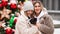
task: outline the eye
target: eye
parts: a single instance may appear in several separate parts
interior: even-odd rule
[[[37,7],[42,7],[40,6],[34,6]]]
[[[35,7],[37,7],[36,5]]]
[[[40,7],[42,6],[37,6]]]

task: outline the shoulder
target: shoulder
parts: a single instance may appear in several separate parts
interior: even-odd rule
[[[52,18],[51,15],[47,14],[43,15],[42,17],[48,18]]]
[[[52,21],[53,20],[51,16],[47,14],[46,14],[42,16],[43,19],[48,21]]]
[[[18,15],[18,20],[22,20],[23,18],[23,16],[21,14],[19,17]]]

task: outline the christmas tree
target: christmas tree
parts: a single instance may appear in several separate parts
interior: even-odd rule
[[[15,1],[17,0],[1,0],[0,3],[0,34],[14,34],[15,29],[15,25],[17,21],[17,16],[19,16],[19,13],[20,9],[21,8],[17,7],[19,2],[21,1],[22,4],[26,1],[28,0],[21,0]]]
[[[15,12],[18,12],[17,5],[15,1],[10,1],[10,2],[9,4],[8,0],[2,0],[0,3],[0,34],[14,34],[15,26],[17,20],[16,17]]]

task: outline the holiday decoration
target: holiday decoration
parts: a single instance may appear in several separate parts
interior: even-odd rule
[[[2,8],[3,7],[1,2],[0,4],[0,8]]]
[[[10,19],[9,13],[10,15],[11,11],[6,9],[2,9],[4,10],[0,12],[1,16],[2,19],[6,19],[4,18]]]
[[[9,22],[10,22],[10,25],[8,26],[13,27],[14,19],[14,18],[15,17],[13,13],[12,16]]]
[[[2,6],[7,6],[8,5],[8,1],[2,1]]]
[[[15,25],[17,21],[17,17],[21,14],[18,12],[18,9],[19,7],[22,8],[19,6],[17,9],[17,4],[18,4],[17,0],[1,0],[0,3],[0,34],[14,34],[15,29]],[[26,0],[21,0],[21,2],[24,2],[28,0]]]
[[[17,8],[16,4],[11,4],[10,7],[10,9],[16,9]]]
[[[5,34],[5,31],[3,27],[0,27],[0,34]]]
[[[15,17],[14,19],[14,23],[15,25],[17,21],[17,17]]]
[[[9,26],[6,30],[6,34],[12,34],[13,32],[11,28]]]
[[[15,0],[10,0],[10,10],[11,10],[14,15],[17,10],[17,1]]]

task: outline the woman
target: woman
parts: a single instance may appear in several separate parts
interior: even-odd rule
[[[32,25],[31,27],[30,24],[29,20],[34,17],[32,17],[33,10],[33,6],[32,2],[28,1],[26,2],[25,2],[23,7],[24,11],[24,14],[21,14],[18,18],[16,25],[16,29],[15,34],[35,34],[39,31],[38,30],[37,26]],[[37,33],[39,34],[41,32]]]
[[[40,1],[35,1],[37,2],[34,2],[33,6],[34,4],[34,12],[35,14],[34,15],[37,19],[37,26],[40,28],[38,28],[42,33],[43,34],[53,34],[54,30],[53,22],[50,15],[48,14],[46,8],[45,9]]]

